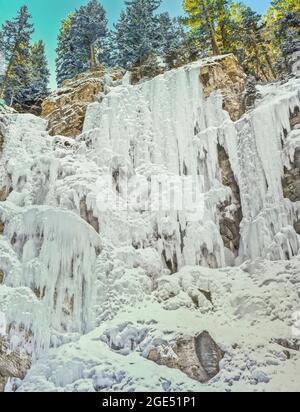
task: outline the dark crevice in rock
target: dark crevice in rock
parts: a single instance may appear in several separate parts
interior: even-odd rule
[[[296,351],[300,351],[300,340],[298,339],[274,339],[273,342],[287,349]]]
[[[300,235],[300,220],[296,221],[294,224],[294,228],[296,232],[296,233]]]
[[[292,130],[295,129],[300,128],[300,111],[298,106],[297,105],[294,109],[294,111],[290,113],[290,125]]]
[[[291,165],[291,169],[284,168],[284,176],[282,179],[283,194],[286,199],[287,197],[290,201],[295,202],[300,201],[300,148],[297,148],[295,152],[294,161]]]
[[[4,223],[0,220],[0,234],[1,236],[4,232],[4,230],[5,226]]]
[[[93,211],[88,209],[86,201],[86,197],[84,197],[80,202],[80,215],[82,219],[83,219],[94,228],[97,233],[100,233],[99,221],[98,220],[93,214]]]
[[[167,251],[163,250],[162,255],[163,261],[165,262],[166,266],[170,271],[173,274],[178,272],[178,264],[177,257],[176,253],[174,253],[173,258],[173,260],[169,259],[168,260],[166,256],[166,252]]]
[[[220,218],[220,231],[225,247],[235,253],[239,250],[240,242],[240,225],[243,218],[241,206],[240,191],[234,175],[228,155],[223,147],[218,144],[218,160],[222,178],[222,184],[230,188],[232,194],[231,199],[224,202],[218,207]],[[231,208],[232,204],[235,204],[235,208]]]
[[[5,274],[4,274],[3,270],[0,269],[0,285],[4,283]]]

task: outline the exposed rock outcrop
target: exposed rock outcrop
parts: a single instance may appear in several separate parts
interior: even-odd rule
[[[66,80],[63,84],[61,88],[51,94],[42,104],[42,117],[48,120],[48,127],[50,135],[62,135],[70,137],[75,137],[81,133],[87,106],[96,100],[99,93],[103,91],[104,85],[104,69],[98,71],[86,72],[70,80]]]
[[[219,205],[220,221],[220,231],[225,247],[229,249],[233,252],[237,252],[240,244],[240,226],[243,216],[241,206],[240,191],[234,175],[228,155],[222,146],[218,145],[218,159],[222,180],[222,184],[230,188],[232,194],[231,199]]]
[[[300,111],[299,107],[296,107],[293,113],[291,113],[290,120],[290,124],[292,129],[296,129],[300,128]]]
[[[3,392],[7,383],[10,378],[15,378],[24,379],[27,372],[31,365],[31,359],[29,355],[23,354],[19,351],[10,351],[7,341],[3,338],[0,337],[0,392]]]
[[[287,349],[296,351],[300,351],[300,340],[298,339],[275,339],[274,342],[283,347]]]
[[[284,197],[289,199],[293,202],[300,201],[300,166],[299,168],[300,162],[300,148],[295,150],[294,161],[291,165],[290,169],[284,168],[284,176],[282,180],[283,189]]]
[[[208,97],[213,92],[219,90],[222,92],[224,98],[223,103],[223,107],[229,113],[232,120],[238,120],[244,112],[244,110],[242,102],[246,84],[246,76],[239,64],[238,61],[233,54],[229,54],[209,62],[201,67],[200,72],[200,79],[204,89],[205,96]]]
[[[157,363],[157,364],[166,366],[170,368],[178,369],[185,373],[189,377],[202,383],[206,383],[211,379],[218,374],[220,370],[219,365],[224,355],[222,351],[212,338],[209,333],[205,331],[194,337],[182,338],[173,343],[164,346],[160,346],[150,351],[148,359]]]
[[[60,135],[68,137],[75,137],[81,134],[85,116],[88,105],[100,99],[101,93],[105,92],[106,86],[119,84],[124,75],[124,70],[117,68],[108,73],[101,66],[93,71],[87,71],[79,75],[72,79],[63,82],[62,87],[47,97],[42,104],[42,111],[41,116],[48,121],[48,129],[50,135]]]
[[[83,219],[93,227],[98,234],[100,229],[99,226],[99,222],[97,218],[93,215],[93,211],[88,209],[86,201],[86,197],[84,197],[80,202],[80,215],[82,219]]]
[[[9,194],[10,190],[10,188],[6,187],[2,187],[4,188],[0,188],[0,201],[5,201],[7,198]]]

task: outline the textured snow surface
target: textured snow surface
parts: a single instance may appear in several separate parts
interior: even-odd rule
[[[127,391],[150,390],[168,391],[247,390],[300,390],[300,353],[280,347],[273,339],[291,339],[296,314],[300,309],[300,239],[293,226],[300,216],[300,204],[284,198],[281,181],[285,167],[290,168],[300,137],[300,130],[290,131],[290,112],[299,106],[300,80],[293,80],[283,85],[270,85],[260,89],[262,97],[256,108],[234,124],[222,107],[222,95],[216,92],[205,100],[199,78],[200,62],[170,72],[137,86],[124,85],[113,88],[102,101],[89,106],[82,135],[75,140],[60,136],[49,137],[44,120],[31,115],[6,114],[5,144],[0,159],[0,187],[13,187],[8,199],[0,204],[0,219],[5,227],[0,239],[0,268],[4,273],[4,284],[0,286],[0,309],[8,325],[13,324],[8,333],[13,346],[22,346],[34,356],[34,364],[24,381],[7,385],[7,390],[32,391]],[[204,330],[208,331],[225,352],[220,374],[207,385],[200,385],[179,371],[160,366],[147,360],[150,348],[186,335],[194,335]],[[127,179],[154,175],[183,176],[201,176],[205,201],[203,214],[196,219],[184,211],[161,211],[145,210],[142,200],[125,199],[123,189]],[[240,192],[243,214],[240,249],[234,254],[225,248],[219,229],[217,206],[231,196],[227,187],[223,186],[217,151],[218,144],[226,149]],[[102,209],[109,197],[117,197],[120,204],[128,202],[130,210]],[[83,219],[83,204],[87,215],[99,220],[99,233]],[[106,186],[98,182],[101,176],[111,176]],[[200,290],[211,292],[212,300],[208,300]]]

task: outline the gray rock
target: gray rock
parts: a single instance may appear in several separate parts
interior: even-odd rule
[[[148,356],[148,359],[157,363],[157,364],[166,366],[170,368],[178,369],[185,373],[189,377],[202,383],[206,383],[218,374],[220,370],[220,363],[224,356],[224,353],[212,338],[209,333],[205,331],[194,337],[182,338],[173,343],[169,343],[165,345],[159,346],[151,350]]]

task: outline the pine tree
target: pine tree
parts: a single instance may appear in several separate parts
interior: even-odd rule
[[[159,20],[155,13],[161,3],[161,0],[125,0],[126,10],[122,12],[119,20],[115,26],[115,30],[114,37],[117,50],[116,63],[121,66],[127,68],[131,68],[134,66],[142,66],[149,56],[158,53],[159,45]]]
[[[3,46],[2,45],[2,40],[0,37],[0,86],[4,80],[4,76],[6,71],[6,66],[5,51]]]
[[[106,17],[106,13],[102,5],[96,0],[89,0],[88,5],[80,7],[80,8],[76,14],[76,16],[72,30],[73,40],[76,46],[76,50],[80,51],[79,58],[82,59],[82,63],[84,64],[88,63],[89,67],[93,69],[97,66],[96,51],[96,47],[101,49],[103,41],[107,35],[108,31],[107,26],[108,22]]]
[[[10,21],[7,21],[3,24],[0,37],[1,39],[1,48],[5,51],[6,70],[0,88],[0,98],[4,98],[9,105],[22,102],[23,93],[30,81],[30,39],[33,32],[33,26],[30,22],[31,17],[26,6],[20,8],[16,17]]]
[[[37,104],[41,102],[49,93],[48,88],[49,76],[50,74],[48,69],[46,56],[45,53],[45,47],[43,41],[39,41],[31,46],[30,65],[30,83],[23,93],[23,97],[24,101],[33,103]]]
[[[159,51],[160,54],[163,58],[169,68],[173,68],[178,64],[179,50],[182,46],[185,39],[185,35],[183,27],[180,19],[176,18],[171,19],[170,14],[166,12],[159,15],[159,37],[160,35],[159,44],[160,44]]]
[[[69,79],[89,69],[96,69],[99,57],[105,61],[105,53],[107,50],[107,38],[108,34],[106,13],[102,5],[96,0],[90,0],[86,6],[82,6],[64,20],[62,22],[58,39],[56,66],[57,81],[60,86],[64,80]]]
[[[75,46],[74,42],[72,38],[72,27],[74,23],[76,16],[76,12],[70,14],[62,21],[58,38],[58,43],[56,51],[57,56],[56,59],[56,77],[58,85],[61,86],[64,80],[69,79],[73,77],[80,72],[80,68],[78,67],[78,63],[74,57],[75,51]]]
[[[260,15],[255,12],[249,7],[240,3],[234,3],[230,5],[229,32],[229,37],[231,45],[230,51],[234,53],[237,57],[247,73],[252,75],[259,79],[266,80],[270,80],[276,77],[272,62],[271,55],[268,48],[268,44],[265,40],[264,32],[265,28]]]
[[[209,40],[211,50],[214,55],[218,55],[225,51],[228,45],[227,30],[228,6],[230,1],[226,0],[184,0],[184,9],[188,15],[186,22],[193,30],[197,30],[201,37],[202,42],[205,46]]]
[[[279,29],[278,34],[281,39],[281,51],[284,61],[285,68],[288,73],[292,72],[293,58],[294,54],[300,51],[300,13],[288,12],[284,16],[279,23]]]
[[[299,0],[273,0],[266,14],[265,21],[266,26],[265,37],[266,42],[271,45],[272,56],[272,60],[280,72],[281,76],[285,76],[287,72],[291,69],[291,62],[293,51],[298,51],[299,45],[299,38],[300,34],[299,31],[300,5]]]

